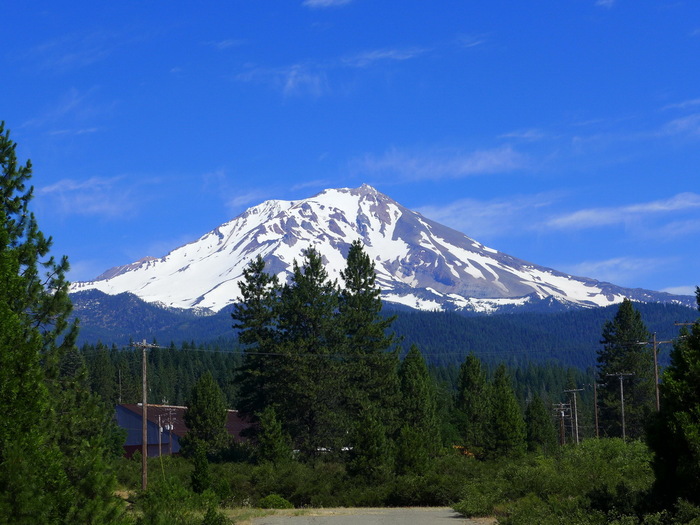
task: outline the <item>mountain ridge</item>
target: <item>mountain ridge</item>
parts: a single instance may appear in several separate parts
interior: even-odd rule
[[[133,293],[145,301],[171,307],[216,312],[235,302],[239,295],[238,283],[248,262],[259,255],[266,261],[266,271],[278,275],[283,283],[290,274],[294,260],[300,261],[304,250],[312,245],[322,256],[331,279],[339,279],[350,243],[360,238],[375,266],[383,301],[419,310],[450,310],[480,313],[490,313],[547,303],[554,310],[611,305],[627,297],[640,302],[666,302],[694,306],[693,298],[639,289],[630,289],[584,277],[576,277],[525,261],[486,246],[462,233],[431,220],[403,206],[365,183],[358,188],[327,189],[309,198],[294,201],[270,200],[252,207],[194,241],[173,250],[161,258],[145,257],[133,263],[109,269],[93,281],[74,283],[71,291],[96,289],[108,294]]]

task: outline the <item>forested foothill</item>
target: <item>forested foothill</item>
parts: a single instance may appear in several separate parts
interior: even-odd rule
[[[321,254],[309,246],[287,284],[266,273],[262,258],[249,262],[238,303],[228,313],[230,330],[239,336],[235,346],[225,340],[155,341],[147,351],[149,401],[187,406],[188,433],[182,441],[181,456],[149,458],[149,488],[141,490],[141,456],[122,457],[123,434],[111,420],[115,404],[141,401],[141,350],[109,341],[79,345],[65,276],[69,263],[50,257],[51,239],[41,233],[29,208],[31,164],[19,165],[8,133],[0,126],[0,291],[0,523],[142,523],[221,524],[234,522],[244,509],[296,507],[450,505],[466,516],[495,516],[500,523],[697,523],[700,519],[700,323],[689,323],[658,339],[674,341],[657,350],[670,356],[662,370],[657,411],[651,324],[646,306],[625,301],[601,317],[594,334],[594,359],[576,364],[548,359],[507,359],[507,349],[525,333],[502,334],[498,351],[479,352],[491,337],[477,330],[460,332],[462,344],[452,360],[435,359],[436,349],[424,334],[437,334],[456,319],[452,314],[434,314],[436,326],[425,326],[426,317],[384,312],[372,264],[359,241],[352,244],[339,283],[328,279]],[[233,440],[224,430],[227,408],[235,408],[253,424],[244,440]],[[531,326],[545,334],[547,322],[532,318]]]

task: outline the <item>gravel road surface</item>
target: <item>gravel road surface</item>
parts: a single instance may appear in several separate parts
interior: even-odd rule
[[[311,510],[303,516],[281,515],[263,517],[252,520],[252,525],[490,525],[496,522],[492,519],[466,519],[449,507],[435,508],[410,507],[412,508],[348,508]]]

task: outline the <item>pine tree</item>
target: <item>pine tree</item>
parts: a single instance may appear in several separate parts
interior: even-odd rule
[[[501,364],[497,368],[493,378],[492,411],[492,422],[493,432],[492,453],[497,456],[518,456],[525,452],[526,431],[523,417],[512,387],[510,378],[505,365]]]
[[[304,261],[300,266],[295,260],[291,281],[283,287],[279,306],[278,329],[280,334],[277,350],[283,355],[277,360],[278,388],[272,404],[284,420],[295,445],[307,457],[317,456],[321,453],[338,453],[347,443],[347,435],[350,425],[344,405],[344,393],[339,386],[346,384],[345,373],[339,354],[343,350],[341,326],[337,319],[338,299],[337,283],[329,280],[320,255],[315,249],[310,248],[304,251]]]
[[[257,435],[257,443],[255,455],[259,462],[270,462],[276,464],[291,460],[292,452],[289,436],[284,431],[281,423],[278,419],[275,410],[272,406],[267,406],[258,417],[260,430]]]
[[[547,408],[539,395],[535,395],[527,406],[525,414],[527,450],[532,452],[536,451],[546,453],[550,453],[555,450],[557,443],[557,436],[555,427],[550,412]]]
[[[368,409],[363,412],[354,425],[350,443],[348,469],[351,474],[361,476],[371,483],[379,483],[385,480],[389,476],[392,456],[386,430],[374,410]]]
[[[0,523],[111,523],[118,519],[123,509],[113,494],[115,478],[109,464],[111,431],[108,413],[86,389],[84,372],[74,350],[77,322],[69,322],[71,307],[65,275],[68,269],[67,257],[57,261],[50,255],[52,240],[41,232],[29,207],[33,191],[27,187],[32,171],[30,161],[23,166],[17,163],[16,147],[0,122],[0,455]]]
[[[655,491],[658,499],[668,506],[675,504],[679,497],[700,506],[700,320],[692,324],[692,330],[683,329],[672,350],[670,366],[665,370],[660,388],[661,400],[661,411],[655,419],[648,437],[649,443],[656,456],[653,463],[656,476]],[[700,286],[695,291],[699,310],[700,310]]]
[[[407,426],[413,431],[417,433],[423,446],[428,454],[435,454],[441,443],[441,439],[437,414],[434,383],[430,376],[425,361],[418,348],[413,344],[399,367],[399,375],[401,386],[402,403],[401,412],[403,426]]]
[[[390,433],[395,433],[398,429],[399,386],[397,372],[399,362],[395,336],[387,331],[397,316],[385,317],[381,316],[382,304],[380,296],[381,290],[376,284],[376,277],[374,265],[358,240],[353,242],[349,248],[346,267],[341,273],[344,284],[340,291],[339,300],[339,319],[344,335],[345,353],[348,357],[345,365],[347,372],[347,401],[351,419],[355,420],[368,411],[375,413]]]
[[[616,374],[632,374],[623,376],[623,385],[625,412],[625,433],[627,438],[637,438],[643,436],[645,423],[649,415],[654,409],[655,396],[653,354],[647,343],[651,336],[637,311],[630,300],[625,299],[620,305],[614,319],[605,323],[602,332],[602,348],[598,353],[598,372],[600,382],[605,384],[598,390],[601,428],[606,435],[622,437],[620,380]]]
[[[491,387],[487,380],[486,373],[483,371],[481,361],[471,352],[460,366],[456,392],[455,407],[461,415],[459,427],[463,440],[461,444],[474,454],[480,455],[491,447],[491,425],[492,420],[491,397]]]
[[[210,372],[205,372],[194,386],[190,395],[184,416],[184,420],[189,430],[181,441],[183,454],[188,455],[195,455],[199,446],[207,454],[213,454],[225,448],[229,443],[229,436],[226,429],[227,410],[222,392]]]
[[[240,395],[237,408],[245,415],[254,420],[257,415],[281,395],[274,391],[280,384],[280,379],[277,375],[279,360],[274,354],[278,350],[277,343],[278,336],[277,325],[280,287],[277,278],[264,272],[266,262],[259,256],[243,270],[243,279],[239,285],[241,290],[241,301],[235,305],[232,315],[234,322],[233,328],[238,330],[238,338],[245,351],[244,360],[236,379],[240,386]]]

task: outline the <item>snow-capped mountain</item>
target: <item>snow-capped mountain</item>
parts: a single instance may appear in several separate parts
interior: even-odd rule
[[[259,254],[266,262],[268,272],[277,274],[283,283],[290,274],[293,260],[302,261],[304,249],[313,246],[323,256],[329,276],[339,280],[350,243],[359,238],[376,266],[377,282],[382,289],[384,301],[422,310],[461,310],[489,312],[541,302],[556,303],[565,307],[605,306],[619,302],[625,297],[646,302],[675,302],[692,306],[693,298],[637,289],[628,289],[586,278],[572,276],[527,262],[487,247],[459,232],[430,220],[404,207],[368,185],[359,188],[328,189],[311,198],[295,201],[270,200],[254,207],[191,243],[175,249],[162,258],[147,257],[131,264],[110,269],[92,281],[72,284],[72,292],[96,289],[108,294],[131,292],[146,301],[171,307],[217,311],[239,298],[238,283],[247,264]]]

